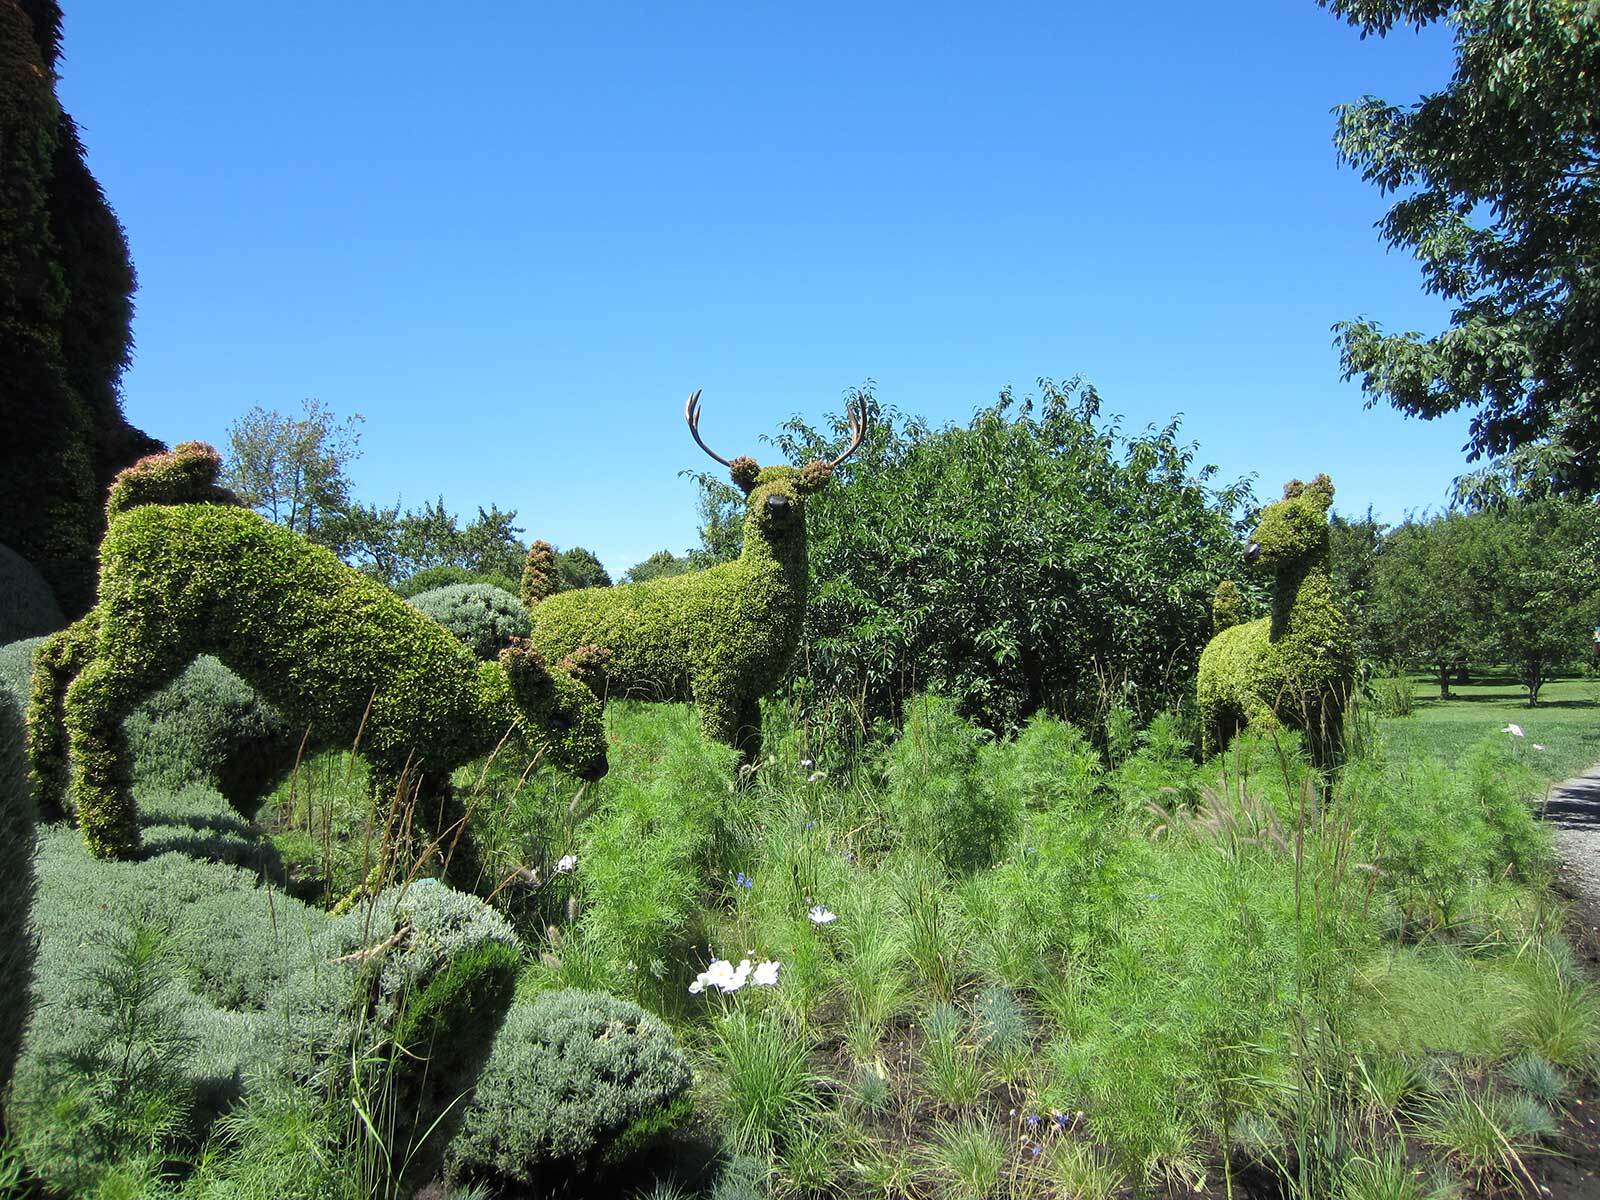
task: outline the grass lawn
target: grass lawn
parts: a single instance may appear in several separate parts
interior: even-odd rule
[[[1473,685],[1452,686],[1452,700],[1439,701],[1436,681],[1431,676],[1411,676],[1416,707],[1411,716],[1380,719],[1385,743],[1395,758],[1429,755],[1453,763],[1485,735],[1497,733],[1509,723],[1520,725],[1526,736],[1519,741],[1529,766],[1545,779],[1558,782],[1600,763],[1600,679],[1577,677],[1554,680],[1541,689],[1539,707],[1528,708],[1525,691],[1511,675],[1487,672],[1475,675]],[[1542,752],[1533,750],[1535,742],[1546,747]]]

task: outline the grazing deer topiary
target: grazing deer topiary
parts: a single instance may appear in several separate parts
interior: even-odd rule
[[[1204,753],[1219,751],[1242,725],[1260,729],[1279,725],[1303,729],[1312,758],[1322,765],[1331,762],[1338,749],[1343,712],[1354,679],[1354,659],[1348,620],[1333,596],[1328,564],[1327,516],[1335,489],[1326,475],[1318,475],[1309,485],[1293,480],[1284,488],[1284,499],[1264,509],[1245,561],[1273,574],[1271,615],[1238,624],[1238,590],[1219,588],[1216,606],[1217,633],[1200,656],[1197,684]]]
[[[523,600],[532,617],[531,644],[546,657],[565,658],[587,645],[599,646],[608,655],[594,682],[609,695],[662,700],[694,700],[706,736],[735,747],[751,762],[760,754],[760,698],[783,678],[799,639],[808,586],[804,498],[826,485],[834,469],[860,447],[868,425],[865,400],[850,410],[850,443],[840,456],[799,467],[761,467],[748,455],[727,460],[709,449],[699,434],[700,391],[691,394],[684,412],[691,435],[705,453],[729,469],[732,480],[746,495],[742,553],[736,560],[693,572],[631,584],[554,593],[554,558],[548,543],[534,542],[523,576]]]
[[[465,816],[449,785],[450,770],[503,744],[530,755],[547,750],[555,765],[590,780],[606,772],[606,748],[599,706],[590,690],[521,642],[480,664],[467,646],[379,583],[340,562],[331,552],[259,516],[215,484],[220,458],[210,445],[188,443],[128,467],[110,488],[108,531],[101,547],[98,603],[83,619],[46,642],[37,655],[28,714],[31,777],[44,810],[60,809],[69,791],[88,849],[98,857],[129,857],[140,847],[137,810],[129,789],[130,757],[121,726],[124,718],[199,655],[211,653],[322,744],[358,744],[385,803],[404,777],[417,785],[418,819],[449,840]]]

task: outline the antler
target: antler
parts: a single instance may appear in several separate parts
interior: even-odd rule
[[[732,468],[733,463],[712,451],[701,438],[698,429],[701,390],[697,388],[687,401],[685,411],[686,419],[692,436],[701,449],[709,456],[722,465]]]
[[[837,457],[828,463],[829,469],[836,467],[853,454],[861,445],[868,426],[868,411],[866,399],[858,396],[857,403],[848,409],[850,423],[851,441],[848,447]]]

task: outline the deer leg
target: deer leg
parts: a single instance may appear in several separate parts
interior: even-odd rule
[[[26,723],[30,775],[41,819],[50,820],[65,817],[69,778],[64,710],[67,688],[92,658],[99,613],[93,609],[80,620],[49,638],[35,655]]]
[[[692,684],[693,697],[699,712],[703,734],[709,739],[721,742],[740,751],[743,762],[748,765],[759,761],[761,750],[761,727],[759,697],[742,695],[736,684],[719,679],[699,677]]]
[[[444,877],[459,890],[475,891],[482,882],[482,865],[465,806],[453,787],[448,774],[425,777],[419,801],[419,813],[425,816],[425,824],[438,842],[436,853],[444,868]]]
[[[144,646],[137,658],[130,659],[103,645],[67,688],[63,704],[63,722],[66,727],[72,766],[71,795],[80,827],[91,854],[98,858],[128,858],[136,854],[141,843],[137,807],[130,790],[131,756],[122,727],[123,720],[143,700],[171,680],[185,663],[177,653],[164,655]]]

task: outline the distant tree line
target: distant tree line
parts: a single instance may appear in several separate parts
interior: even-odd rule
[[[268,518],[335,552],[343,559],[406,596],[453,583],[490,582],[516,595],[527,549],[513,511],[478,507],[476,517],[464,523],[446,505],[443,496],[414,508],[364,504],[353,499],[350,466],[360,453],[360,415],[340,420],[326,404],[308,399],[297,416],[254,407],[229,428],[224,481],[240,498]],[[557,553],[560,590],[611,585],[611,579],[595,554],[577,545]]]
[[[1592,654],[1592,631],[1600,621],[1600,505],[1546,497],[1508,500],[1491,508],[1460,509],[1383,526],[1370,515],[1354,521],[1335,518],[1331,542],[1334,577],[1356,620],[1361,652],[1366,662],[1428,672],[1437,682],[1441,699],[1476,665],[1495,664],[1512,669],[1534,705],[1551,674]]]

